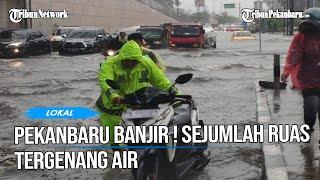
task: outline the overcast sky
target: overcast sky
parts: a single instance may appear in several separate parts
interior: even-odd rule
[[[211,12],[214,10],[214,12],[220,14],[222,9],[223,12],[224,11],[223,6],[223,4],[234,3],[236,4],[236,8],[231,10],[227,10],[227,12],[232,13],[230,14],[237,15],[239,12],[239,2],[241,8],[253,8],[255,0],[205,0],[206,5],[210,13]],[[194,12],[196,11],[195,5],[195,0],[180,0],[182,4],[182,8],[187,9],[185,10],[190,10]],[[222,8],[221,7],[222,5]]]

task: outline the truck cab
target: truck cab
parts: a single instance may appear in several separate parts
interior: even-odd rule
[[[167,41],[166,30],[159,26],[141,26],[138,30],[137,28],[137,32],[141,32],[145,41],[146,41],[146,46],[147,46],[152,49],[159,48],[163,48],[167,46]]]
[[[169,35],[169,47],[173,48],[176,47],[195,48],[204,48],[205,40],[205,32],[202,25],[200,24],[195,23],[189,24],[171,24],[169,28],[169,32],[168,37]]]

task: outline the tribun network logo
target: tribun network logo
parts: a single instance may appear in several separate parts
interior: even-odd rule
[[[303,13],[304,12],[291,12],[290,10],[286,11],[272,10],[265,11],[261,11],[257,9],[253,9],[245,8],[244,10],[243,8],[241,12],[242,16],[242,20],[245,22],[249,23],[253,21],[255,20],[253,19],[266,19],[270,18],[283,19],[302,18],[308,18],[308,15]]]
[[[68,13],[66,10],[60,11],[53,11],[40,9],[37,11],[29,11],[26,9],[11,9],[9,12],[9,17],[11,22],[16,23],[17,23],[21,22],[22,19],[35,19],[42,18],[51,19],[55,18],[60,19],[67,19],[68,17]]]

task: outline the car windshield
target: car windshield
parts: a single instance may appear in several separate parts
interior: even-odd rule
[[[160,29],[139,29],[138,31],[142,33],[142,34],[145,39],[160,38],[161,38],[162,32],[162,30]]]
[[[97,33],[95,30],[73,30],[68,34],[68,38],[91,38],[91,39],[96,37]]]
[[[238,37],[251,37],[252,35],[250,32],[246,31],[242,32],[237,32],[236,35]]]
[[[60,36],[61,35],[66,35],[74,29],[58,29],[56,35]]]
[[[0,32],[0,39],[9,39],[13,40],[22,39],[26,39],[27,37],[27,31],[2,31],[4,32]]]
[[[176,26],[173,28],[172,35],[175,36],[198,36],[200,32],[198,26]]]

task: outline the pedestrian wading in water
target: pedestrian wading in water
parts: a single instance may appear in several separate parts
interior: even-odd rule
[[[311,8],[306,10],[305,14],[309,15],[309,17],[303,20],[299,26],[299,32],[295,36],[293,40],[289,49],[284,70],[281,76],[281,80],[285,83],[290,75],[294,88],[301,90],[304,101],[303,105],[304,109],[304,121],[310,128],[311,133],[314,129],[314,125],[318,116],[320,121],[320,8]]]

